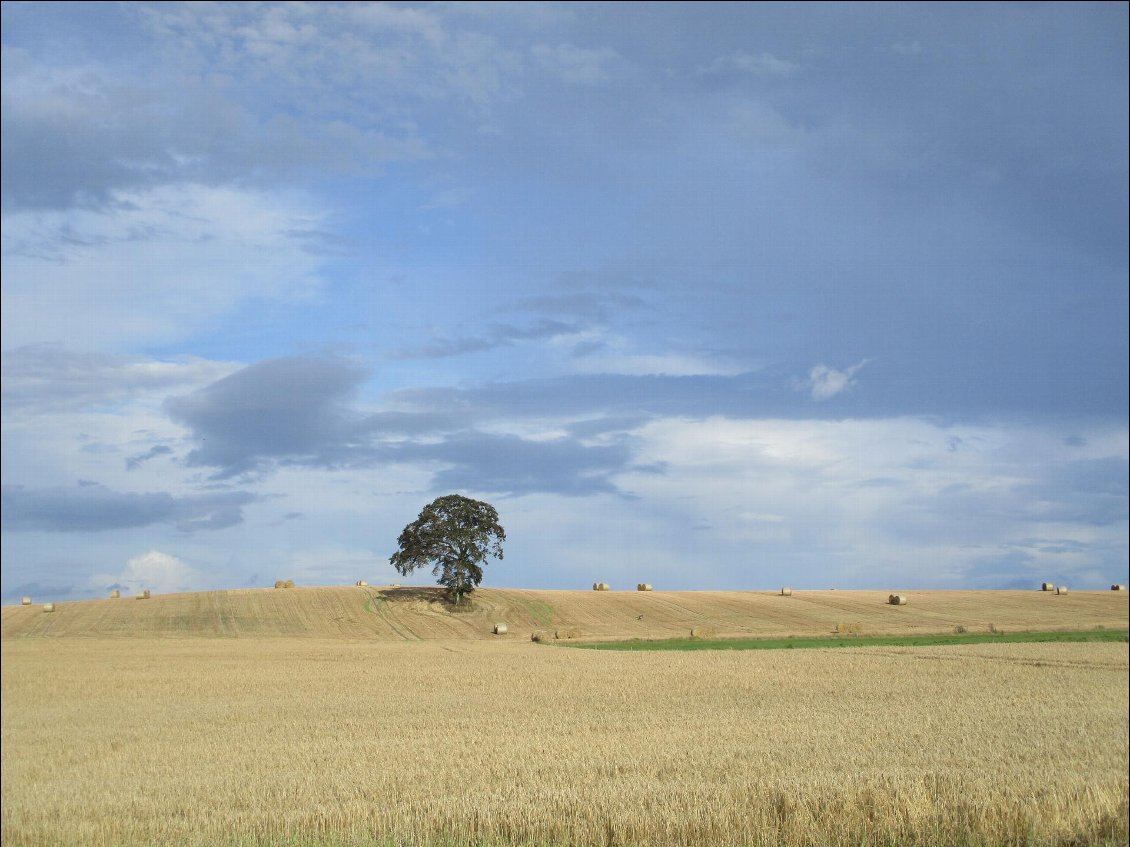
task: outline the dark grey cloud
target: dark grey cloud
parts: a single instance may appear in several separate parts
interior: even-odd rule
[[[482,432],[476,426],[494,418],[497,411],[459,398],[438,399],[424,408],[362,414],[350,405],[366,373],[352,363],[338,358],[293,358],[260,361],[193,393],[169,399],[164,406],[171,418],[191,428],[197,445],[185,459],[189,466],[216,468],[215,479],[269,471],[280,465],[332,468],[366,468],[399,462],[434,466],[433,486],[512,494],[536,491],[574,495],[615,491],[610,476],[630,465],[630,450],[622,439],[593,445],[584,440],[602,429],[594,423],[579,428],[578,432],[547,441]],[[525,414],[539,415],[545,410],[530,406]]]
[[[631,466],[631,451],[626,443],[592,446],[570,437],[534,441],[513,436],[469,432],[455,434],[438,443],[421,443],[398,446],[387,454],[391,460],[446,464],[433,475],[432,488],[466,490],[496,494],[516,495],[543,492],[572,496],[619,492],[610,476]]]
[[[347,405],[366,376],[363,368],[341,359],[296,357],[269,360],[254,364],[191,394],[167,399],[164,408],[172,419],[192,429],[198,445],[185,458],[189,466],[220,468],[221,477],[263,470],[276,461],[325,466],[346,460],[360,446],[357,440],[364,432],[363,420],[352,412]]]
[[[115,491],[101,486],[66,488],[32,488],[16,485],[5,485],[2,489],[2,524],[5,531],[92,532],[133,528],[161,524],[170,525],[183,532],[223,529],[243,523],[242,507],[258,499],[254,494],[238,491],[213,493],[197,496],[176,497],[167,493],[139,493]]]

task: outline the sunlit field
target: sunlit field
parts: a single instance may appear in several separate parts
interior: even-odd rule
[[[534,644],[525,638],[402,642],[312,638],[7,638],[2,642],[3,844],[11,845],[720,845],[1050,845],[1127,843],[1127,644],[1007,644],[729,652],[612,653]]]

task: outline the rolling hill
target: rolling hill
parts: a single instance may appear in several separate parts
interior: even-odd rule
[[[798,591],[786,598],[774,592],[662,591],[564,591],[487,588],[476,590],[470,603],[458,609],[443,602],[438,588],[333,586],[280,589],[250,589],[159,595],[146,600],[123,598],[56,603],[54,612],[45,613],[41,605],[3,607],[0,632],[1,638],[221,638],[290,637],[388,641],[496,639],[491,630],[497,622],[508,624],[507,640],[526,639],[535,631],[573,630],[581,638],[667,638],[688,635],[692,626],[712,626],[720,636],[826,635],[839,628],[865,634],[919,634],[951,632],[959,626],[971,631],[1126,629],[1130,623],[1130,596],[1125,592],[1074,592],[1063,596],[1036,591],[923,591],[910,593],[907,606],[887,605],[887,591]]]

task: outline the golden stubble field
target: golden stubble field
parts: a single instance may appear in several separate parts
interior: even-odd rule
[[[1081,591],[1062,596],[1036,591],[911,591],[909,605],[897,607],[886,603],[890,591],[799,591],[785,598],[775,592],[667,591],[560,591],[489,588],[476,590],[473,602],[456,612],[439,600],[439,588],[320,586],[279,590],[249,589],[158,595],[148,600],[104,599],[56,604],[56,612],[44,615],[39,605],[4,607],[0,612],[0,634],[4,639],[94,637],[134,639],[152,637],[256,638],[269,637],[386,640],[394,641],[492,639],[493,623],[507,622],[511,639],[526,639],[533,630],[571,629],[593,638],[664,638],[686,636],[692,626],[710,626],[722,636],[826,635],[845,624],[862,634],[950,633],[958,626],[980,633],[994,627],[1006,631],[1126,628],[1130,619],[1130,600],[1125,592]]]
[[[515,640],[372,641],[307,638],[27,638],[2,641],[2,843],[15,845],[456,844],[489,845],[1072,845],[1127,842],[1128,656],[1126,644],[1034,644],[741,652],[617,653],[576,650]]]

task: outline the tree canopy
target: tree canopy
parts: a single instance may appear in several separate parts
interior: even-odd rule
[[[489,556],[502,560],[505,533],[494,507],[487,503],[454,494],[438,498],[426,506],[415,520],[404,528],[398,540],[399,549],[390,558],[390,562],[400,574],[406,575],[418,568],[431,564],[438,583],[446,587],[451,598],[457,604],[480,584],[483,578],[483,566]]]

